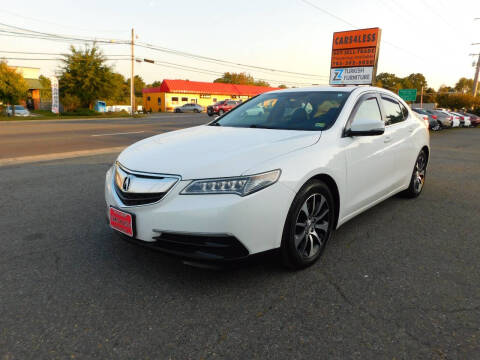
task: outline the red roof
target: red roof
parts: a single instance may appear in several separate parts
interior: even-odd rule
[[[201,82],[185,80],[163,80],[163,81],[160,87],[150,88],[144,88],[142,93],[153,93],[157,92],[176,93],[187,93],[210,94],[239,95],[254,96],[268,91],[279,90],[279,88],[268,87],[247,85],[242,85],[218,83]]]

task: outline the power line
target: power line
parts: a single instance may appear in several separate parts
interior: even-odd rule
[[[355,29],[361,29],[358,26],[326,10],[307,0],[299,0],[301,1],[309,6],[318,10],[346,24],[351,26]],[[382,42],[391,46],[401,51],[405,52],[422,60],[422,61],[426,61],[428,60],[424,58],[413,52],[403,48],[395,44],[390,42],[383,39],[382,38]]]
[[[135,45],[145,48],[171,54],[176,55],[193,58],[201,60],[205,60],[211,62],[220,63],[239,66],[261,70],[265,71],[282,73],[294,75],[313,77],[329,77],[325,75],[314,74],[295,72],[290,71],[264,67],[253,65],[239,63],[227,60],[209,57],[177,50],[158,46],[153,45],[146,43],[138,43]]]
[[[63,56],[67,54],[59,53],[40,52],[36,52],[18,51],[8,51],[0,50],[0,53],[19,54],[41,55],[50,55]],[[106,56],[130,56],[127,54],[106,54]]]
[[[91,31],[94,29],[88,28],[82,28],[64,24],[61,24],[44,20],[36,18],[30,17],[10,11],[4,10],[0,10],[0,12],[11,15],[21,18],[34,21],[36,22],[63,27],[67,27],[78,30],[85,31]],[[94,31],[101,32],[109,32],[114,33],[123,32],[123,30],[100,29],[98,29]]]
[[[214,71],[206,69],[199,68],[182,65],[175,64],[167,62],[159,61],[155,61],[154,64],[158,66],[162,66],[170,68],[179,69],[177,70],[187,71],[209,75],[213,75],[217,76],[225,74],[222,72]],[[277,83],[282,84],[303,86],[306,85],[311,85],[311,83],[301,82],[297,82],[286,80],[269,79],[261,78],[256,77],[255,80],[263,81],[271,83]]]
[[[287,76],[325,78],[329,77],[326,75],[303,73],[265,67],[254,65],[239,63],[227,60],[214,58],[163,47],[145,43],[137,43],[134,45],[141,47],[157,51],[204,61],[224,64],[238,66],[259,71],[283,74]],[[20,27],[9,25],[1,22],[0,24],[18,31],[6,30],[0,30],[0,35],[13,35],[41,39],[61,41],[80,41],[87,42],[87,41],[105,44],[128,44],[128,41],[120,39],[102,39],[82,38],[65,35],[54,34],[36,31]]]
[[[22,60],[41,61],[61,61],[66,59],[60,58],[34,58],[14,57],[4,57],[0,56],[0,60]],[[111,58],[106,58],[103,60],[109,61],[126,60],[130,60],[130,58],[117,58],[109,59]],[[75,60],[86,61],[90,61],[90,59],[77,59]]]

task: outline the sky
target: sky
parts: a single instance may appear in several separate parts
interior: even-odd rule
[[[121,0],[43,1],[26,0],[19,2],[0,0],[0,29],[6,29],[5,24],[37,31],[88,38],[117,39],[130,40],[132,27],[139,38],[135,41],[232,62],[313,75],[307,76],[214,63],[139,47],[135,49],[135,56],[164,62],[165,64],[135,63],[135,72],[148,83],[164,79],[185,79],[201,81],[212,81],[226,71],[240,72],[245,71],[256,78],[269,80],[271,85],[286,84],[292,86],[328,83],[333,32],[361,28],[380,27],[382,32],[378,71],[393,73],[402,77],[412,73],[424,73],[429,86],[436,88],[443,84],[453,86],[460,77],[472,78],[474,73],[472,53],[480,53],[480,45],[470,45],[480,42],[480,18],[480,0],[336,0],[246,0],[234,3],[223,0],[147,0],[125,1]],[[56,61],[8,59],[13,57],[34,58],[54,58],[59,56],[31,54],[35,52],[66,53],[71,43],[5,36],[0,33],[0,57],[6,57],[10,65],[39,67],[45,76],[52,76],[59,68],[60,62]],[[105,55],[130,55],[130,45],[100,45]],[[108,61],[112,67],[126,77],[130,77],[130,62],[125,60]],[[188,71],[176,68],[172,64],[194,67]],[[5,51],[22,51],[30,54],[13,54]],[[84,42],[76,42],[74,46],[85,46]]]

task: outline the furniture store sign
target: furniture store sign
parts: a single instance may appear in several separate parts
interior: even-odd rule
[[[373,84],[375,80],[378,58],[381,30],[377,28],[350,31],[334,32],[333,37],[331,62],[330,85],[356,85]]]

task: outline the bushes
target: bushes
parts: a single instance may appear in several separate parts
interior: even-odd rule
[[[60,115],[69,116],[97,116],[102,114],[93,110],[86,108],[79,108],[69,111],[60,113],[62,114]]]

